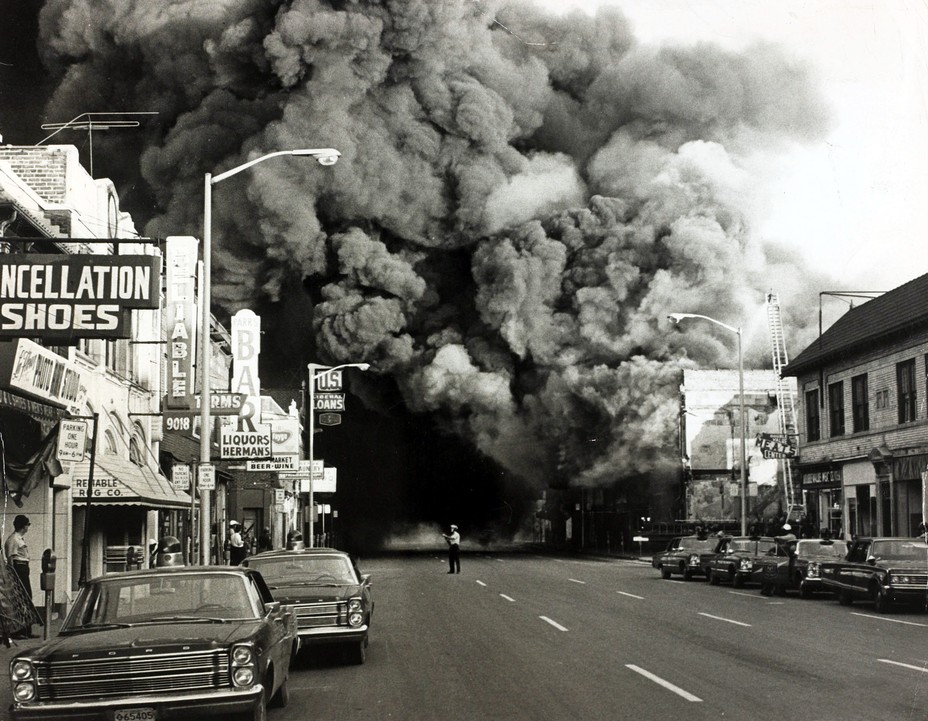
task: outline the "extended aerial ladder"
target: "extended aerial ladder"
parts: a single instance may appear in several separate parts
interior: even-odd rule
[[[782,374],[782,370],[788,363],[788,359],[780,310],[778,294],[770,292],[766,296],[768,321],[772,340],[772,358],[776,381],[776,394],[778,406],[779,427],[780,433],[790,448],[795,448],[795,441],[797,434],[794,399],[788,384]],[[804,507],[796,496],[793,481],[793,463],[791,457],[781,457],[787,514],[790,519],[804,511]]]

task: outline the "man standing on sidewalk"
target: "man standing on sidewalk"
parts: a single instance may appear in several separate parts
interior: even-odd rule
[[[14,517],[14,530],[5,541],[4,550],[8,565],[18,579],[31,605],[33,597],[31,585],[28,546],[24,537],[30,526],[30,522],[27,516],[21,514]],[[25,626],[11,634],[11,638],[23,639],[28,638],[37,638],[32,633],[31,624]]]

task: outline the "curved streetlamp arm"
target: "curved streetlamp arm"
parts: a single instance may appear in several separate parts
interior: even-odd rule
[[[333,148],[324,148],[320,149],[294,149],[271,152],[216,175],[210,177],[209,181],[212,186],[225,179],[257,164],[271,158],[285,155],[302,156],[311,156],[317,159],[321,163],[327,165],[331,165],[335,163],[340,156],[340,152]]]

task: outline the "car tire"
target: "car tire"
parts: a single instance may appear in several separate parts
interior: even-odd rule
[[[708,572],[708,578],[709,584],[715,586],[719,585],[720,581],[719,577],[711,568]]]
[[[800,598],[805,599],[809,599],[812,597],[812,593],[808,586],[800,584],[799,588],[799,592]]]
[[[745,584],[745,579],[740,574],[734,573],[732,583],[734,588],[743,588]]]
[[[241,721],[267,721],[266,695],[263,691],[261,695],[257,700],[252,711],[245,713],[237,718]]]
[[[671,571],[669,568],[665,567],[662,566],[660,569],[661,573],[661,577],[666,580],[671,578]]]
[[[880,586],[874,586],[871,592],[871,594],[874,604],[874,610],[878,613],[884,614],[891,612],[891,602],[881,590]]]
[[[851,592],[847,589],[841,589],[837,592],[840,605],[847,606],[851,606],[853,603],[853,596]]]
[[[289,693],[288,678],[285,678],[282,684],[278,689],[278,690],[272,698],[269,705],[274,708],[285,708],[289,702]]]
[[[761,595],[768,596],[772,595],[772,589],[771,585],[766,583],[762,583],[760,589]]]
[[[366,644],[364,639],[348,648],[349,660],[352,664],[359,665],[363,665],[366,660]]]
[[[691,581],[693,577],[693,572],[689,569],[687,568],[683,570],[683,580],[686,581]]]

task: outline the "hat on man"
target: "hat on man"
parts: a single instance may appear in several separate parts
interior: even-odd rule
[[[453,524],[452,523],[450,527],[452,531],[453,530],[457,530],[458,528],[458,526]]]
[[[238,521],[234,520],[230,521],[230,526],[232,526],[232,527],[241,525]]]

